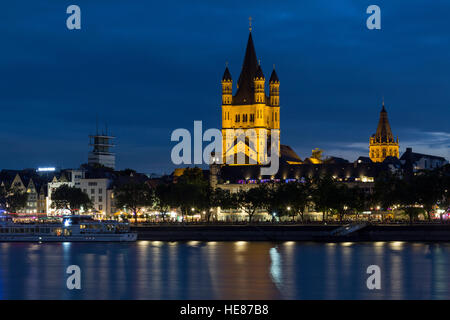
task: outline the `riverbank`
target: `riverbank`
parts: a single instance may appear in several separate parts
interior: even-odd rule
[[[336,242],[350,241],[354,242],[363,241],[450,241],[450,224],[433,224],[429,225],[426,224],[422,225],[367,225],[356,231],[347,235],[332,235],[333,231],[343,226],[339,225],[186,225],[166,226],[168,225],[142,226],[132,227],[132,230],[138,233],[138,240],[167,241],[303,241]]]

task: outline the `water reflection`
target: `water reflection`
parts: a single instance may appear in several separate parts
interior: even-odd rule
[[[80,243],[42,244],[0,243],[0,299],[7,299],[381,299],[450,299],[450,277],[448,272],[450,265],[450,245],[400,242],[352,243],[333,244],[285,242],[279,244],[267,242],[185,242],[141,241],[129,244],[84,244]],[[65,269],[72,264],[80,265],[82,272],[82,290],[67,290]],[[368,290],[366,286],[367,275],[366,270],[369,265],[379,265],[382,273],[382,290]]]
[[[282,275],[281,256],[275,247],[274,247],[270,249],[270,256],[271,260],[270,273],[273,281],[279,290],[282,286]]]

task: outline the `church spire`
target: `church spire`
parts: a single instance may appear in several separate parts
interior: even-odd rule
[[[230,105],[232,102],[232,78],[228,68],[228,63],[226,63],[226,68],[223,75],[221,83],[222,85],[222,104],[225,105]]]
[[[382,162],[388,157],[399,157],[399,147],[398,138],[394,139],[389,122],[388,117],[383,98],[382,107],[380,112],[380,116],[377,128],[376,133],[370,137],[370,142],[369,149],[370,159],[375,162]]]
[[[274,65],[272,73],[269,80],[270,83],[279,82],[279,79],[275,70],[275,65]]]
[[[248,37],[247,46],[241,72],[238,81],[237,86],[238,90],[234,99],[238,104],[252,104],[253,102],[254,91],[253,84],[253,79],[258,69],[258,61],[252,37],[252,33],[250,32]]]
[[[389,141],[393,141],[394,139],[389,122],[386,109],[385,108],[384,101],[383,99],[382,108],[382,109],[380,113],[380,116],[377,129],[375,136],[378,140],[385,142]]]
[[[232,79],[231,74],[228,68],[228,67],[227,65],[223,75],[222,80],[225,81],[231,81]]]

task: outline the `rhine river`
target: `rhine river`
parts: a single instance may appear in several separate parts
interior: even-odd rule
[[[41,244],[19,243],[0,243],[0,299],[450,299],[450,243],[417,243],[395,242],[358,243],[244,242],[173,242],[139,241],[135,243],[51,243]],[[66,284],[67,276],[66,269],[69,265],[78,265],[81,270],[81,290],[68,290]],[[366,281],[369,276],[366,272],[369,265],[379,265],[381,272],[381,290],[371,290],[367,288]]]

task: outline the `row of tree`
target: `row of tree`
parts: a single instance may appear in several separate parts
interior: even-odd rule
[[[18,188],[14,187],[8,190],[4,187],[0,187],[0,207],[6,209],[10,212],[16,212],[25,207],[27,203],[28,198],[28,194],[24,191]]]
[[[116,207],[121,208],[128,208],[137,218],[140,208],[151,207],[165,217],[172,208],[178,208],[184,217],[201,212],[206,221],[210,221],[215,208],[242,210],[247,214],[250,223],[259,211],[264,210],[276,217],[289,216],[293,219],[298,217],[302,222],[306,222],[305,215],[307,208],[312,208],[323,215],[323,221],[336,214],[342,221],[347,215],[354,215],[357,220],[362,212],[379,208],[381,212],[395,207],[404,211],[409,217],[411,221],[422,212],[431,220],[431,213],[437,206],[446,209],[450,206],[449,201],[450,178],[439,171],[430,171],[408,177],[400,177],[386,172],[376,180],[373,193],[356,186],[350,187],[345,184],[337,182],[328,176],[310,180],[305,178],[300,182],[273,184],[268,183],[234,193],[225,190],[211,188],[200,169],[194,168],[185,170],[184,174],[180,176],[176,183],[159,185],[152,189],[145,183],[130,183],[122,186],[115,191]]]
[[[177,208],[184,218],[200,212],[205,221],[210,221],[217,207],[226,210],[243,210],[247,215],[250,223],[258,212],[265,211],[276,217],[288,216],[293,220],[298,219],[303,222],[307,221],[305,214],[307,207],[321,213],[325,222],[330,216],[338,216],[341,221],[351,214],[357,219],[362,212],[379,208],[381,212],[394,208],[398,208],[407,214],[411,222],[421,213],[431,220],[433,210],[438,206],[446,210],[450,205],[449,201],[450,179],[442,170],[429,171],[406,177],[401,177],[388,173],[383,174],[376,180],[373,192],[356,187],[350,187],[345,184],[337,182],[329,176],[312,179],[304,179],[300,182],[295,182],[276,184],[266,183],[234,193],[218,188],[212,190],[199,167],[185,170],[175,183],[157,185],[153,188],[146,182],[130,180],[130,182],[117,187],[114,191],[115,206],[119,209],[125,209],[137,218],[141,210],[150,208],[159,212],[165,220],[168,213],[173,209]],[[52,193],[52,207],[58,209],[68,209],[75,213],[80,209],[87,210],[93,207],[88,195],[78,188],[62,185]],[[27,194],[19,190],[0,191],[0,204],[12,212],[24,207],[27,200]]]

